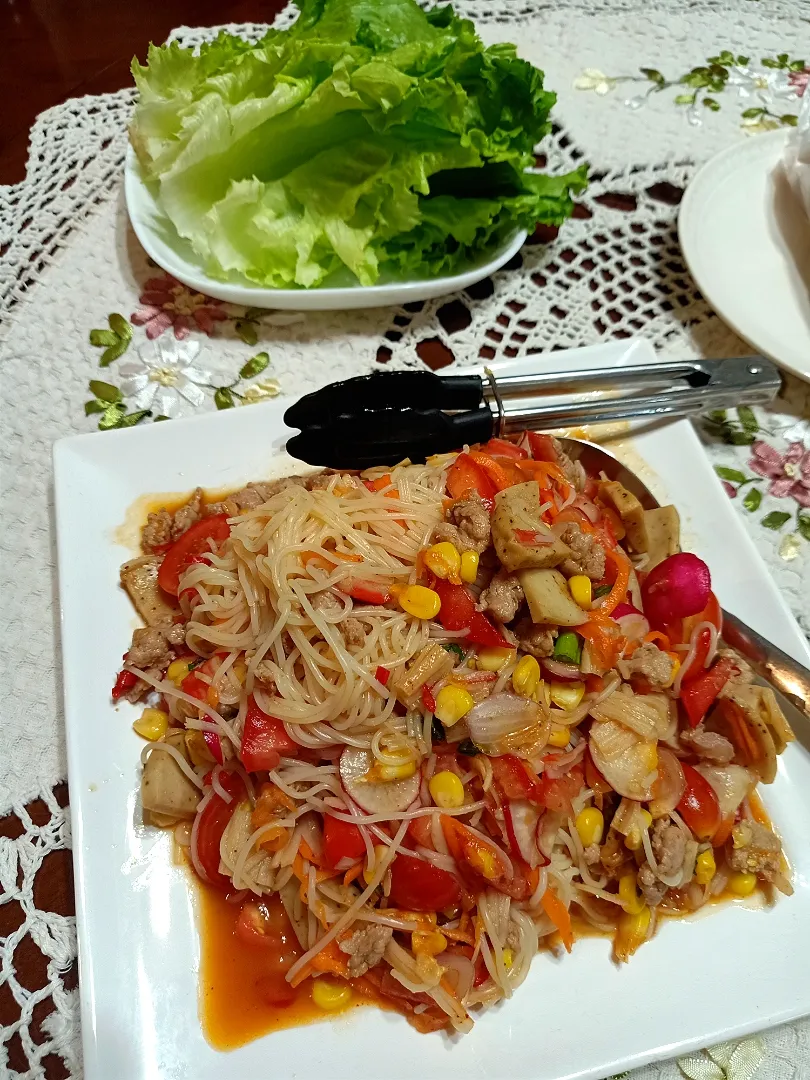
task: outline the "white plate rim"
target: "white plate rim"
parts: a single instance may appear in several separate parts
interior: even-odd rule
[[[68,665],[68,651],[63,649],[69,769],[72,788],[79,791],[77,798],[70,801],[74,832],[74,861],[76,881],[77,920],[79,925],[80,964],[82,978],[80,991],[87,1080],[100,1080],[108,1075],[96,1055],[97,1012],[94,1008],[92,948],[83,931],[87,915],[88,892],[85,871],[86,835],[81,810],[86,795],[81,789],[81,724],[70,717],[83,709],[81,701],[76,700],[74,680]],[[610,1060],[564,1075],[584,1079],[601,1077],[607,1071],[641,1065],[661,1057],[683,1052],[726,1038],[738,1036],[806,1014],[810,1009],[810,998],[793,1006],[694,1037],[660,1044],[646,1050]],[[68,526],[66,482],[75,453],[99,444],[87,442],[100,436],[93,432],[60,440],[54,446],[59,559],[60,621],[64,638],[74,620],[76,600],[64,568],[69,562],[77,541]],[[785,634],[793,639],[793,653],[800,652],[806,663],[810,661],[810,652],[781,595],[771,583],[770,587],[786,621]],[[104,434],[108,444],[129,439],[133,445],[148,436],[151,427]],[[744,563],[751,559],[762,569],[761,561],[751,539],[737,522],[736,537],[745,549]],[[694,430],[685,420],[665,427],[680,427],[679,436],[703,453]],[[180,425],[200,426],[223,414],[208,413],[173,422],[175,432]],[[293,399],[254,407],[270,417]],[[220,1056],[216,1060],[227,1063],[227,1058]],[[195,477],[190,475],[188,483],[195,483]]]
[[[345,310],[370,307],[393,306],[430,299],[464,290],[499,270],[519,252],[529,234],[520,229],[485,262],[454,275],[368,286],[320,287],[309,289],[280,289],[255,285],[222,282],[210,277],[199,267],[192,264],[155,234],[149,223],[150,208],[155,207],[155,200],[139,172],[139,166],[133,147],[128,145],[124,168],[124,189],[128,216],[136,237],[147,254],[164,270],[188,287],[224,302],[285,310]]]

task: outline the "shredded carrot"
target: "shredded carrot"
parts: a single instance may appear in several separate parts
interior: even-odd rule
[[[472,945],[474,944],[474,936],[468,931],[463,931],[460,929],[450,929],[443,926],[438,928],[443,935],[451,940],[458,941]]]
[[[333,974],[348,979],[348,957],[340,951],[337,941],[332,940],[304,966],[291,981],[291,986],[296,987],[315,972]]]
[[[721,705],[722,715],[729,725],[732,734],[733,740],[746,759],[746,764],[750,764],[759,760],[761,755],[759,746],[751,733],[745,718],[743,711],[737,703],[729,700],[722,700]]]
[[[571,953],[574,940],[574,935],[570,915],[564,904],[558,898],[551,887],[547,887],[542,898],[542,902],[545,912],[554,924],[559,933],[567,952]]]
[[[760,824],[770,827],[770,821],[760,796],[755,790],[749,795],[748,800],[750,810],[754,820]]]
[[[365,865],[363,860],[360,860],[347,870],[344,876],[343,881],[344,886],[348,886],[362,874]]]
[[[663,651],[670,653],[671,648],[671,643],[669,637],[664,633],[660,631],[654,630],[645,635],[643,639],[644,643],[650,643],[659,641],[662,643]]]
[[[392,483],[392,478],[390,474],[385,474],[373,480],[367,480],[363,482],[367,489],[373,492],[377,492],[391,485]]]
[[[626,598],[629,581],[631,564],[624,554],[610,547],[604,547],[607,558],[613,562],[617,570],[616,578],[610,591],[598,611],[600,616],[607,616]]]
[[[537,887],[539,882],[539,867],[534,867],[528,876],[528,884],[532,894],[533,894]]]
[[[561,488],[565,498],[571,492],[571,485],[560,468],[554,463],[529,459],[518,459],[513,463],[519,470],[532,476],[540,482],[542,487],[550,487],[549,478],[553,479]]]
[[[497,462],[486,454],[480,451],[470,451],[469,455],[484,471],[497,488],[500,491],[522,481],[523,477],[519,470],[515,467],[517,463],[503,458],[501,462]]]

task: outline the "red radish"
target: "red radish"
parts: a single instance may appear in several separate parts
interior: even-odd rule
[[[390,781],[368,781],[366,775],[374,764],[374,756],[370,751],[349,746],[341,754],[339,767],[341,779],[344,788],[355,803],[370,814],[389,814],[406,812],[418,795],[421,782],[421,773],[418,768],[411,777]]]
[[[659,629],[675,621],[701,612],[708,602],[711,591],[711,581],[709,569],[705,562],[692,553],[679,553],[669,557],[652,569],[647,576],[642,586],[642,595],[646,615],[652,625]]]
[[[622,635],[632,641],[641,640],[650,630],[649,622],[643,613],[629,603],[621,603],[611,612],[612,617],[619,625]]]

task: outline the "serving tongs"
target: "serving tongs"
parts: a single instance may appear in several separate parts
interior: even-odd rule
[[[303,397],[285,412],[285,424],[302,432],[288,440],[287,451],[310,464],[359,469],[381,464],[392,465],[402,460],[423,461],[425,457],[528,428],[546,429],[635,418],[659,418],[746,404],[768,404],[779,392],[782,380],[773,362],[759,356],[707,361],[685,361],[588,370],[495,375],[489,368],[480,375],[439,376],[428,371],[392,371],[336,382]],[[575,397],[594,390],[607,392],[594,399],[578,401]]]

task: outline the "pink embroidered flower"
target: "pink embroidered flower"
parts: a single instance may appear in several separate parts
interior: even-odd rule
[[[756,441],[752,447],[752,457],[749,462],[749,467],[758,474],[771,480],[768,493],[778,498],[793,497],[802,507],[810,508],[810,453],[801,442],[794,442],[789,445],[787,450],[783,455],[764,441]]]
[[[139,300],[143,307],[131,315],[132,324],[146,327],[146,334],[149,339],[156,339],[166,330],[173,326],[175,337],[179,340],[185,338],[195,328],[210,335],[216,322],[227,319],[226,313],[221,310],[221,302],[192,291],[169,275],[163,277],[148,279]]]
[[[805,67],[803,70],[789,73],[788,78],[790,85],[799,98],[803,96],[810,81],[810,68]]]
[[[732,484],[725,480],[721,480],[721,484],[729,498],[737,498],[737,490]]]

